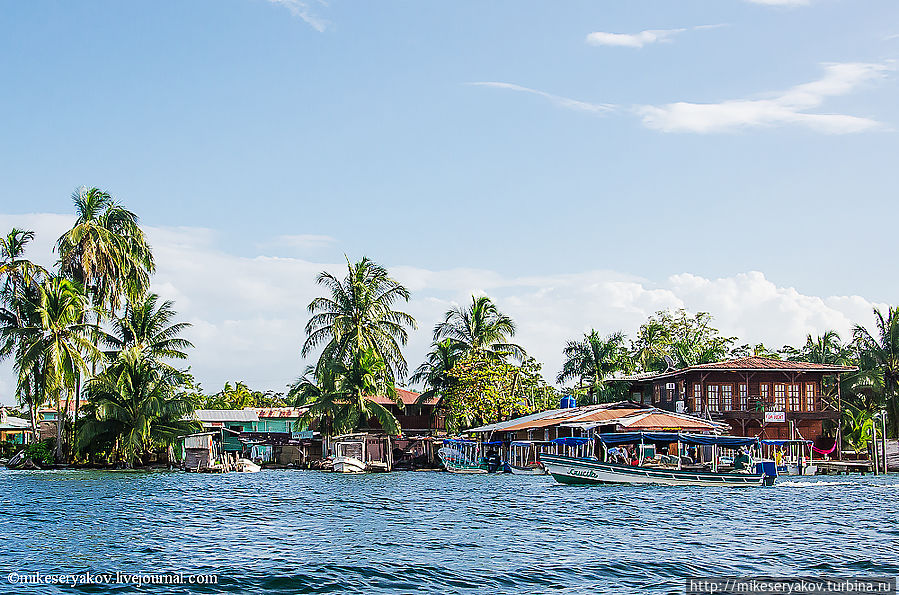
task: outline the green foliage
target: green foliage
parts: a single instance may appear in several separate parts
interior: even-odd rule
[[[443,404],[448,414],[448,425],[459,430],[481,424],[488,423],[557,406],[558,395],[555,390],[546,384],[540,373],[541,366],[532,358],[528,358],[519,366],[510,364],[483,351],[473,351],[462,356],[449,375],[452,381],[444,394]]]
[[[52,448],[46,442],[34,442],[25,446],[24,451],[25,456],[33,461],[40,466],[45,466],[52,465],[54,461],[54,456]]]
[[[364,257],[359,263],[351,264],[347,259],[347,274],[342,281],[326,271],[317,276],[317,283],[327,288],[331,296],[315,298],[307,308],[312,315],[305,328],[307,336],[301,351],[304,357],[320,345],[325,344],[317,368],[324,368],[336,362],[350,367],[363,350],[373,350],[386,365],[389,373],[394,378],[405,376],[408,366],[400,348],[408,339],[407,327],[416,328],[416,323],[412,316],[392,308],[399,299],[408,302],[411,293],[405,287],[388,276],[387,269]]]
[[[617,398],[622,393],[626,394],[628,388],[621,386],[607,386],[605,380],[615,372],[629,372],[632,367],[632,360],[624,344],[624,336],[620,333],[615,333],[605,338],[601,337],[594,329],[581,340],[577,341],[569,341],[563,352],[565,359],[562,370],[556,379],[560,383],[575,379],[581,396],[579,402],[583,404],[591,404]]]
[[[893,436],[899,435],[899,307],[890,306],[885,316],[878,308],[874,310],[876,331],[872,334],[864,327],[857,325],[853,328],[853,339],[858,353],[860,372],[858,380],[870,392],[869,410],[884,408],[888,411]]]
[[[178,437],[200,430],[200,423],[184,419],[196,409],[197,404],[184,389],[184,377],[178,372],[149,357],[139,347],[132,347],[120,353],[115,361],[103,372],[89,381],[84,388],[89,401],[84,408],[85,418],[78,434],[79,444],[84,450],[111,449],[117,459],[133,464],[141,462],[143,455],[151,451],[155,446],[172,444]]]
[[[308,427],[314,420],[319,422],[319,431],[326,435],[347,433],[368,425],[369,419],[376,419],[384,431],[391,435],[399,435],[402,431],[399,422],[387,407],[375,401],[374,397],[385,397],[394,401],[402,409],[402,402],[397,396],[391,371],[374,349],[363,349],[356,352],[352,362],[348,365],[340,361],[332,361],[329,365],[314,372],[317,376],[310,376],[310,370],[290,389],[296,400],[295,405],[309,408],[300,420],[300,424]]]
[[[276,407],[282,407],[287,405],[288,401],[282,393],[271,391],[264,391],[252,390],[243,381],[238,381],[233,384],[226,382],[222,390],[217,393],[201,398],[202,409],[223,409],[234,410],[247,408]]]
[[[524,349],[508,340],[515,335],[516,325],[510,317],[502,313],[488,296],[472,296],[471,304],[464,308],[458,307],[447,311],[443,321],[434,328],[434,341],[439,342],[448,339],[461,346],[465,353],[481,352],[490,357],[501,359],[511,356],[520,361],[527,357]]]
[[[669,366],[664,356],[670,357],[674,363],[674,367],[679,368],[721,360],[728,356],[736,338],[721,336],[718,330],[711,326],[712,316],[704,311],[691,316],[683,308],[675,311],[666,310],[658,312],[640,327],[637,338],[633,346],[636,368],[642,371],[665,371]]]

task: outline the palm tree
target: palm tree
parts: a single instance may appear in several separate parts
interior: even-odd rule
[[[64,429],[73,391],[75,391],[80,374],[87,372],[89,363],[101,361],[102,355],[89,339],[89,333],[97,330],[95,326],[84,322],[87,305],[87,300],[80,285],[70,280],[59,277],[51,277],[40,286],[38,303],[28,304],[34,311],[34,319],[30,324],[19,329],[23,343],[16,365],[21,384],[30,375],[40,374],[43,378],[43,391],[59,412],[56,452],[57,460],[63,460]]]
[[[154,293],[148,293],[128,302],[122,317],[115,318],[112,322],[112,334],[107,336],[107,342],[116,352],[135,347],[142,351],[145,356],[157,361],[168,359],[184,360],[188,357],[183,350],[194,347],[191,342],[179,336],[185,330],[192,326],[189,322],[172,323],[176,315],[172,301],[167,300],[159,304],[159,296]]]
[[[325,373],[317,385],[307,377],[296,384],[297,393],[304,393],[306,398],[301,404],[309,408],[300,419],[300,423],[309,423],[316,418],[328,424],[322,423],[322,431],[343,433],[352,431],[372,418],[377,419],[384,431],[390,435],[400,435],[402,430],[398,421],[388,408],[376,401],[374,397],[387,397],[401,407],[402,403],[397,396],[390,369],[373,348],[359,350],[349,365],[336,360],[330,364],[331,370]]]
[[[457,307],[447,311],[443,321],[436,325],[434,332],[434,341],[450,339],[461,344],[466,352],[482,352],[489,357],[502,359],[509,354],[521,361],[526,355],[524,349],[508,340],[515,335],[516,325],[512,319],[501,312],[488,296],[472,296],[471,304],[467,308]]]
[[[629,365],[627,350],[624,346],[624,338],[622,332],[614,333],[605,338],[601,337],[594,329],[588,334],[580,341],[569,341],[563,351],[565,359],[562,370],[556,378],[560,384],[576,378],[579,385],[586,387],[591,403],[597,403],[597,396],[606,387],[605,380],[615,372],[627,369]]]
[[[179,437],[200,429],[199,423],[186,418],[196,409],[196,404],[189,394],[184,391],[184,375],[168,366],[162,365],[137,346],[121,351],[116,360],[104,372],[86,382],[85,393],[88,397],[85,420],[78,435],[81,447],[106,445],[128,464],[138,463],[154,444],[170,445]]]
[[[13,295],[5,295],[0,310],[0,361],[14,355],[17,362],[22,359],[27,342],[25,332],[25,328],[35,328],[40,326],[40,317],[38,311],[40,300],[40,287],[32,283],[18,288]],[[17,386],[18,401],[29,408],[32,435],[37,437],[37,411],[46,402],[44,364],[43,359],[39,358],[33,364],[30,374],[19,375]]]
[[[405,376],[408,366],[400,349],[408,340],[407,327],[416,328],[415,318],[392,307],[399,300],[409,301],[410,293],[405,287],[388,276],[387,269],[364,257],[359,263],[351,264],[347,259],[347,276],[341,281],[328,272],[319,273],[317,283],[327,288],[331,295],[314,299],[308,306],[311,317],[305,329],[307,337],[302,349],[303,357],[324,342],[325,346],[319,360],[318,369],[336,361],[350,367],[357,358],[358,353],[371,348],[386,365],[389,373],[393,378]]]
[[[460,342],[449,338],[433,343],[431,350],[427,355],[425,361],[415,370],[410,378],[410,382],[414,383],[423,382],[426,388],[418,399],[419,403],[427,402],[435,395],[440,393],[451,385],[452,379],[449,373],[457,364],[465,351],[465,346]]]
[[[14,228],[4,237],[0,237],[0,278],[3,282],[0,286],[0,297],[5,305],[14,299],[18,291],[24,286],[38,282],[46,275],[46,271],[41,267],[24,258],[26,247],[34,239],[35,235],[33,231]]]
[[[106,192],[96,188],[80,187],[72,195],[76,213],[75,225],[58,239],[57,247],[60,257],[60,273],[83,285],[96,315],[95,322],[99,325],[104,314],[112,314],[120,307],[123,298],[135,301],[148,290],[150,274],[156,270],[152,252],[139,225],[137,216],[117,202]],[[75,409],[75,426],[79,417],[81,376],[76,380]],[[93,343],[99,343],[100,337],[95,335]]]
[[[857,345],[863,362],[867,363],[872,371],[878,375],[882,384],[882,397],[889,410],[894,435],[899,434],[899,308],[889,306],[886,317],[879,309],[874,308],[875,322],[877,329],[876,336],[871,334],[866,328],[860,325],[855,325],[853,329],[853,338]]]
[[[137,298],[145,293],[149,285],[149,276],[155,269],[152,252],[139,225],[137,216],[118,203],[107,193],[96,188],[81,187],[73,193],[72,198],[75,205],[76,219],[75,225],[58,239],[57,247],[60,257],[60,272],[83,285],[98,311],[115,311],[121,304],[122,297]]]

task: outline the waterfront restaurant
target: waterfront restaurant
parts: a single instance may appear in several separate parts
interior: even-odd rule
[[[804,439],[814,441],[819,448],[828,449],[834,446],[834,437],[825,437],[825,431],[838,432],[841,407],[839,384],[841,374],[857,370],[853,367],[788,361],[759,357],[747,357],[698,365],[656,373],[628,376],[611,380],[630,384],[631,399],[673,412],[690,414],[728,424],[731,434],[741,436],[757,436],[768,439]],[[826,383],[825,378],[831,378],[832,382]]]

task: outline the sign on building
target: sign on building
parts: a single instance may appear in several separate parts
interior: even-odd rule
[[[764,423],[786,423],[786,413],[782,411],[765,411],[764,416]]]

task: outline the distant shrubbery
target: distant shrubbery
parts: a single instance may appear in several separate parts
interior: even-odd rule
[[[54,456],[52,448],[46,442],[35,442],[25,446],[25,456],[39,465],[43,466],[52,465],[54,462]]]

